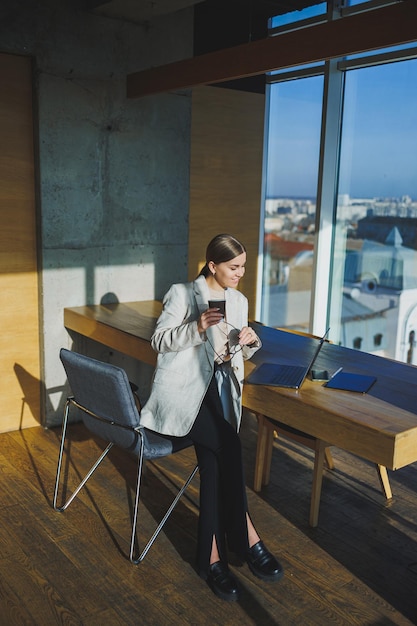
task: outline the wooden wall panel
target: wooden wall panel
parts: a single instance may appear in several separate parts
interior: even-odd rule
[[[229,232],[242,241],[247,248],[248,256],[246,274],[239,287],[249,300],[250,316],[254,318],[261,195],[265,95],[213,87],[200,87],[193,90],[192,107],[189,237],[189,280],[194,279],[204,263],[205,249],[211,238],[219,233]]]
[[[36,245],[32,100],[32,74],[30,58],[14,55],[0,54],[0,247],[0,292],[1,296],[0,319],[0,374],[1,388],[0,433],[38,424],[40,420],[40,375],[39,352],[38,283]]]

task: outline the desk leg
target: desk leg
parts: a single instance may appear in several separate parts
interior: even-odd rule
[[[387,500],[392,499],[392,493],[388,476],[386,467],[378,464],[376,464],[376,467],[381,486],[383,492]]]
[[[262,479],[262,485],[266,485],[269,483],[271,468],[272,457],[275,434],[274,429],[272,424],[265,419],[266,423],[265,427],[266,431],[265,454],[264,461]]]
[[[255,463],[254,484],[254,491],[260,491],[262,487],[262,483],[264,478],[268,436],[268,426],[265,418],[262,414],[257,414],[258,424],[258,429],[257,446]]]
[[[311,499],[309,524],[313,527],[317,527],[318,523],[319,510],[321,493],[324,463],[326,442],[317,439],[316,442],[314,466]]]
[[[334,468],[334,463],[332,455],[329,447],[327,445],[325,448],[325,453],[324,451],[326,463],[328,467],[328,469],[333,470]]]

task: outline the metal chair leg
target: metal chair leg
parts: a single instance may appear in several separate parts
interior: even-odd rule
[[[163,527],[185,491],[193,479],[198,469],[198,465],[196,465],[184,484],[178,492],[175,498],[151,537],[143,550],[137,559],[133,559],[132,548],[134,545],[136,530],[136,522],[132,534],[130,560],[135,564],[142,562],[149,550],[160,533]],[[135,512],[137,518],[137,509]]]
[[[71,503],[82,489],[89,479],[106,456],[114,444],[110,442],[82,480],[78,486],[73,492],[66,502],[61,506],[57,506],[62,461],[64,453],[66,432],[68,423],[69,409],[72,400],[68,398],[65,408],[59,455],[58,460],[57,470],[53,501],[53,508],[57,511],[61,512],[66,510]]]
[[[144,435],[140,429],[138,432],[140,439],[140,449],[138,461],[138,466],[135,500],[132,522],[132,530],[129,557],[130,561],[134,564],[138,564],[143,561],[149,550],[160,533],[163,527],[183,494],[193,479],[198,469],[198,465],[196,465],[192,472],[177,494],[166,513],[142,551],[136,558],[134,555],[137,538],[137,532],[138,510],[140,498],[140,492],[143,464]]]

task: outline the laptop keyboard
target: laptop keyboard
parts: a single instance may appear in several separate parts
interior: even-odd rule
[[[296,386],[305,371],[305,366],[282,365],[279,371],[273,381],[274,384],[280,384],[288,386],[292,385]]]

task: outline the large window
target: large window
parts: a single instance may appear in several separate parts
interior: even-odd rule
[[[335,257],[338,261],[332,277],[330,316],[334,339],[342,344],[404,361],[410,360],[417,364],[417,354],[414,350],[414,337],[417,327],[417,59],[352,70],[346,73],[336,223],[337,231]]]
[[[417,64],[415,47],[407,45],[399,55],[397,48],[367,55],[331,61],[318,76],[320,69],[303,68],[271,77],[268,89],[269,119],[265,165],[266,176],[263,245],[263,284],[258,310],[261,321],[273,326],[283,326],[320,333],[327,324],[331,325],[330,339],[342,345],[417,364],[417,304],[417,149]]]
[[[308,329],[312,275],[311,271],[313,258],[320,136],[320,125],[322,105],[323,77],[317,76],[275,84],[269,93],[270,118],[268,137],[267,175],[264,228],[264,265],[262,303],[262,320],[270,326],[284,326],[295,325]]]

